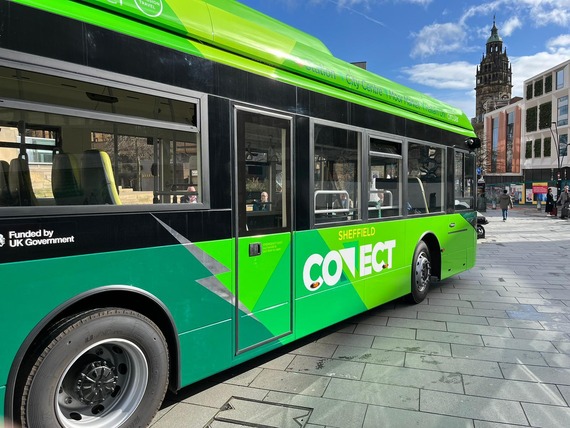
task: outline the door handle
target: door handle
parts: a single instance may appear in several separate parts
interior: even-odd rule
[[[262,246],[261,243],[252,243],[250,244],[249,245],[249,256],[252,257],[258,256],[261,255],[262,250]]]

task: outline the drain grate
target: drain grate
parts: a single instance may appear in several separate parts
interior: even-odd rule
[[[256,400],[238,397],[231,397],[214,417],[204,428],[236,428],[240,427],[261,428],[305,428],[313,409],[309,408],[278,403],[260,401]]]

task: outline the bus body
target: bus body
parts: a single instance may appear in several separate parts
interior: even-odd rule
[[[0,323],[6,326],[0,358],[0,397],[5,421],[23,426],[144,426],[151,422],[168,388],[175,390],[403,295],[418,303],[426,296],[432,278],[442,279],[471,268],[475,262],[475,134],[462,111],[334,58],[320,41],[231,0],[15,0],[0,2],[0,291]]]

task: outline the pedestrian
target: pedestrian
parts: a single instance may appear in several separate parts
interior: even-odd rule
[[[555,210],[554,198],[553,196],[552,189],[550,188],[549,187],[546,196],[546,202],[545,211],[547,216],[553,215],[553,211]]]
[[[198,202],[196,188],[193,186],[189,186],[187,189],[187,194],[181,197],[181,203],[196,203]]]
[[[507,190],[505,189],[501,195],[499,197],[499,205],[502,211],[503,221],[506,221],[508,216],[508,212],[509,208],[513,208],[513,204],[512,199],[508,194]]]
[[[566,185],[563,191],[560,195],[557,202],[561,207],[561,219],[565,219],[568,218],[569,213],[568,213],[570,206],[570,198],[569,187],[570,186]]]

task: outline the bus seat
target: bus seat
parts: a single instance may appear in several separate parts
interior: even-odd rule
[[[81,185],[83,192],[83,200],[84,204],[91,205],[103,204],[120,205],[121,203],[115,183],[112,167],[109,155],[103,151],[93,149],[84,151],[81,158]]]
[[[32,187],[28,161],[25,155],[20,155],[19,157],[11,160],[9,170],[9,185],[11,196],[14,202],[14,205],[25,206],[33,206],[38,205],[37,200],[34,194]]]
[[[7,206],[12,205],[12,199],[9,186],[9,162],[2,160],[0,160],[0,206]]]
[[[51,175],[52,181],[52,189],[56,205],[75,205],[83,203],[83,193],[81,189],[80,181],[79,163],[75,155],[64,153],[59,153],[54,155]]]

